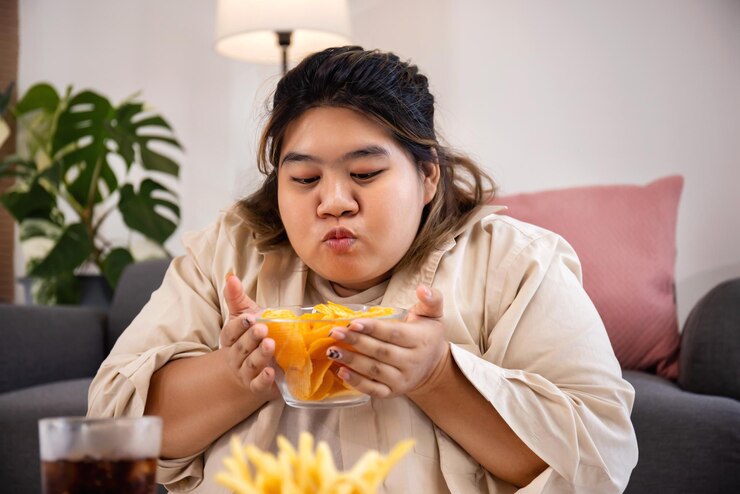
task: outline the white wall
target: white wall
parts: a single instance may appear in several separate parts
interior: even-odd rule
[[[389,49],[418,64],[429,75],[438,103],[439,126],[450,144],[469,152],[493,174],[504,193],[599,183],[645,183],[667,174],[682,173],[686,182],[679,213],[677,270],[679,315],[682,321],[695,301],[716,282],[740,274],[740,72],[740,2],[733,0],[555,0],[545,1],[523,0],[350,0],[355,42],[369,48]],[[119,100],[137,89],[170,120],[187,150],[181,157],[182,231],[206,226],[221,208],[250,190],[255,180],[253,153],[264,99],[274,85],[279,68],[241,63],[221,58],[212,49],[215,2],[170,0],[20,0],[20,90],[39,80],[93,87]],[[168,246],[177,253],[181,251],[177,239]]]

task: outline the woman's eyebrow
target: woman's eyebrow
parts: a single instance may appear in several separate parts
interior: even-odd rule
[[[283,158],[281,162],[281,166],[289,162],[301,162],[310,161],[320,163],[321,161],[317,158],[310,155],[294,152],[288,152]]]
[[[351,161],[355,159],[366,157],[388,157],[389,153],[387,149],[378,145],[370,145],[344,154],[339,160],[341,162]],[[320,159],[312,155],[296,152],[288,152],[283,158],[280,165],[284,165],[289,162],[312,162],[320,164],[324,162]]]
[[[340,158],[340,161],[350,161],[358,158],[369,157],[388,157],[389,153],[387,149],[381,146],[377,145],[371,145],[366,147],[349,152],[344,155]]]

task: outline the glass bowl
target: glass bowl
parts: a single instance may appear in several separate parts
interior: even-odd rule
[[[324,408],[357,406],[369,402],[369,396],[349,387],[336,374],[342,365],[326,357],[328,347],[335,346],[353,350],[350,345],[330,337],[329,332],[335,327],[348,325],[350,321],[360,318],[403,319],[407,310],[396,308],[355,304],[341,305],[329,303],[313,307],[289,306],[266,309],[256,321],[268,327],[268,337],[275,341],[275,353],[271,365],[275,371],[276,383],[286,404],[299,408]]]

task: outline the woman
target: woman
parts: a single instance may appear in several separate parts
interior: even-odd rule
[[[90,388],[90,416],[158,414],[164,417],[163,452],[158,479],[174,491],[223,492],[213,481],[234,433],[264,449],[274,449],[275,435],[282,434],[294,443],[304,429],[330,444],[339,468],[348,468],[366,449],[386,450],[409,435],[416,440],[414,450],[383,484],[386,492],[462,493],[483,492],[618,492],[624,489],[637,457],[636,441],[629,417],[634,393],[622,376],[599,316],[581,286],[580,268],[576,255],[562,237],[498,214],[488,205],[490,181],[474,163],[440,145],[433,126],[434,102],[425,76],[392,54],[343,46],[309,56],[282,79],[275,92],[271,116],[262,135],[258,160],[266,179],[260,190],[222,214],[215,226],[185,238],[186,255],[173,260],[162,285],[114,347]],[[253,323],[260,307],[319,303],[328,300],[410,308],[406,321],[363,320],[333,331],[332,338],[352,344],[355,353],[332,346],[327,354],[343,366],[340,378],[373,397],[370,403],[353,409],[304,410],[285,407],[276,390],[272,368],[266,366],[275,349],[264,325]]]

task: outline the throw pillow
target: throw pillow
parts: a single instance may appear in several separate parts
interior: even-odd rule
[[[674,270],[676,254],[675,236],[678,204],[683,185],[682,176],[671,176],[653,182],[645,186],[617,185],[580,187],[498,197],[492,202],[509,207],[500,213],[540,226],[561,235],[573,246],[582,264],[584,287],[602,317],[617,358],[624,369],[648,370],[675,381],[678,373],[679,338],[674,289]]]

